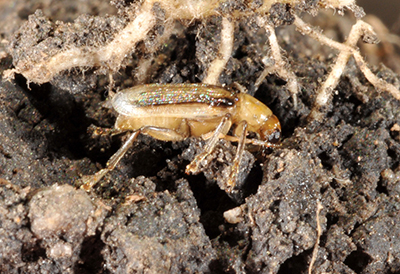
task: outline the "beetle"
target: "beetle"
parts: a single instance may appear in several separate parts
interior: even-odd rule
[[[201,163],[215,148],[219,139],[224,139],[238,143],[237,150],[232,165],[227,188],[234,188],[238,176],[240,163],[243,155],[245,144],[251,144],[264,147],[277,147],[281,134],[281,127],[278,119],[267,106],[250,95],[242,92],[237,93],[218,86],[202,84],[148,84],[135,86],[121,91],[111,99],[111,105],[118,114],[114,128],[115,132],[133,131],[131,135],[119,150],[109,160],[106,167],[95,174],[84,179],[83,189],[90,190],[108,171],[113,170],[140,133],[145,134],[162,141],[181,141],[191,136],[200,137],[207,141],[203,152],[197,155],[192,162],[187,165],[186,174],[197,174]],[[254,132],[257,138],[246,138],[248,132]],[[227,135],[233,125],[233,135]]]

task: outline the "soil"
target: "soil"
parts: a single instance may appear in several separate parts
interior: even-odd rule
[[[108,95],[108,77],[102,69],[90,68],[65,71],[48,83],[37,85],[17,74],[14,81],[0,81],[0,273],[308,273],[311,264],[312,273],[400,273],[400,102],[387,93],[376,90],[364,77],[353,60],[349,62],[321,121],[308,119],[318,88],[334,63],[337,52],[297,32],[293,26],[285,24],[287,14],[276,20],[284,24],[276,29],[280,44],[301,85],[297,109],[293,105],[292,96],[285,86],[285,81],[273,75],[268,76],[257,90],[254,85],[263,68],[262,59],[268,52],[266,32],[257,28],[251,16],[237,23],[235,36],[234,53],[219,81],[228,85],[237,82],[246,87],[248,92],[269,106],[282,124],[282,146],[266,153],[245,153],[237,193],[223,192],[226,175],[237,146],[222,140],[199,175],[185,175],[185,167],[204,146],[204,142],[194,137],[177,143],[159,141],[142,135],[119,165],[88,193],[79,188],[81,176],[93,174],[103,167],[125,139],[124,135],[93,135],[93,126],[112,128],[115,118],[113,111],[102,106]],[[39,58],[66,45],[97,45],[103,43],[126,23],[129,5],[117,0],[114,7],[106,1],[20,1],[0,1],[0,75],[18,63]],[[118,74],[114,74],[114,87],[121,89],[135,84],[135,70],[143,56],[154,59],[145,76],[147,83],[202,82],[207,64],[217,55],[221,18],[211,18],[200,22],[177,22],[172,36],[153,53],[154,39],[139,44]],[[344,17],[330,13],[307,18],[337,40],[343,40],[346,34],[341,32],[355,21],[349,13]],[[400,87],[400,76],[382,64],[371,68],[380,78]],[[311,263],[316,240],[319,239],[315,262]],[[160,26],[152,34],[154,38],[164,31]],[[318,204],[324,208],[317,215]]]

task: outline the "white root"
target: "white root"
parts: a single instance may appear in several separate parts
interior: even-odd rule
[[[317,227],[317,239],[315,244],[314,247],[311,260],[309,265],[308,274],[312,274],[313,267],[317,257],[318,253],[318,249],[322,232],[321,223],[320,225],[319,215],[323,207],[320,201],[317,201],[316,217]]]
[[[203,83],[207,84],[216,85],[220,85],[219,80],[220,75],[224,69],[232,54],[234,38],[234,23],[232,18],[223,17],[222,20],[221,39],[218,56],[212,61],[209,67],[204,80],[203,79]]]
[[[287,82],[287,89],[291,92],[293,100],[293,106],[296,110],[297,106],[297,97],[299,86],[296,75],[287,67],[289,67],[283,58],[282,59],[281,49],[278,43],[277,38],[275,32],[275,27],[267,22],[264,22],[264,26],[268,36],[271,52],[271,56],[274,61],[274,65],[271,67],[266,67],[257,80],[255,84],[256,90],[267,75],[274,73]]]
[[[143,7],[134,20],[127,25],[124,29],[119,32],[111,42],[104,46],[99,48],[91,47],[71,48],[61,52],[39,63],[27,67],[21,66],[13,70],[5,71],[6,76],[11,77],[15,73],[22,73],[29,81],[41,84],[51,81],[56,75],[62,71],[71,69],[77,67],[95,67],[104,66],[114,72],[119,69],[125,56],[131,52],[136,44],[145,38],[147,34],[154,26],[156,21],[154,13],[149,8]]]
[[[134,19],[121,29],[109,43],[103,46],[70,47],[37,63],[33,63],[29,60],[20,61],[15,68],[4,72],[4,78],[12,78],[15,73],[23,74],[28,82],[34,82],[40,84],[51,81],[58,74],[63,71],[78,67],[82,68],[99,67],[104,69],[111,75],[119,70],[124,60],[133,50],[139,41],[143,41],[156,24],[156,15],[153,10],[155,3],[165,12],[167,29],[165,33],[158,41],[162,41],[170,36],[174,20],[201,20],[214,16],[220,16],[218,9],[220,2],[216,0],[211,1],[205,0],[168,0],[159,2],[155,0],[144,0],[139,8],[133,9]],[[299,31],[329,47],[339,51],[338,57],[332,69],[318,92],[310,117],[318,119],[322,116],[321,109],[328,104],[351,55],[355,59],[358,66],[369,82],[379,90],[387,91],[400,101],[400,92],[398,88],[374,75],[356,47],[359,37],[368,36],[375,37],[372,27],[361,19],[352,27],[348,39],[342,44],[327,37],[294,15],[295,19],[294,23]],[[267,65],[255,83],[256,90],[268,74],[275,74],[287,82],[286,86],[292,95],[294,109],[297,109],[297,98],[300,87],[296,75],[282,56],[282,50],[278,43],[274,27],[265,17],[271,7],[277,1],[267,0],[263,5],[252,11],[256,13],[259,26],[264,27],[267,32],[271,54],[270,58],[274,61],[271,67]],[[205,74],[204,83],[215,85],[220,85],[219,78],[231,56],[233,51],[235,22],[239,19],[250,15],[249,10],[244,10],[222,15],[221,39],[217,56],[211,63]],[[321,2],[325,8],[330,8],[357,10],[354,0],[325,0]],[[136,71],[136,79],[140,82],[145,82],[152,65],[151,61],[141,60]],[[299,0],[289,0],[284,2],[295,5]]]
[[[316,31],[297,16],[295,16],[295,25],[301,32],[326,45],[339,51],[339,55],[330,73],[318,92],[314,107],[310,116],[313,118],[318,119],[321,115],[320,111],[321,107],[327,105],[330,100],[333,91],[336,87],[350,57],[353,56],[358,66],[368,80],[375,88],[389,92],[394,97],[400,101],[400,92],[398,88],[387,82],[377,77],[368,67],[356,46],[357,42],[363,35],[375,36],[371,26],[362,20],[358,20],[356,24],[353,26],[345,43],[340,43],[333,40]]]

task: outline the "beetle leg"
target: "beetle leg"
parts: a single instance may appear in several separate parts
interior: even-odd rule
[[[142,133],[153,137],[159,140],[168,141],[180,141],[185,139],[189,134],[189,128],[186,121],[184,120],[180,128],[176,131],[171,129],[163,128],[148,126],[142,128],[132,133],[128,139],[123,145],[110,159],[107,163],[106,168],[100,170],[95,174],[91,176],[85,176],[82,178],[83,184],[81,188],[88,191],[100,181],[108,172],[113,170],[122,158],[132,145],[137,138],[140,133]],[[123,132],[123,130],[118,130],[118,129],[114,131],[117,133]]]
[[[141,130],[142,133],[150,136],[158,140],[167,141],[181,141],[185,139],[189,136],[190,132],[190,130],[187,124],[186,120],[184,120],[181,125],[181,127],[177,130],[170,129],[150,126],[143,127]]]
[[[212,153],[216,146],[219,139],[224,138],[225,136],[228,132],[232,124],[231,117],[231,116],[228,112],[223,118],[214,133],[208,141],[205,147],[203,152],[197,155],[191,163],[187,165],[186,170],[186,174],[196,174],[199,172],[199,168],[200,164],[206,157]]]
[[[235,155],[231,169],[230,177],[229,177],[227,185],[231,190],[235,187],[237,179],[239,172],[240,164],[243,157],[244,150],[247,132],[247,126],[248,126],[247,122],[243,120],[243,121],[240,122],[235,130],[235,132],[239,133],[239,137],[236,155]]]
[[[246,144],[250,144],[263,147],[274,148],[280,147],[282,146],[281,143],[273,143],[257,139],[246,139],[245,142]]]
[[[277,144],[264,141],[257,139],[247,139],[246,137],[245,142],[245,144],[251,144],[256,146],[269,147],[273,148],[280,147],[281,147],[281,144],[279,143]],[[226,140],[232,142],[240,142],[240,138],[234,136],[227,135],[223,137]]]
[[[110,135],[112,136],[127,132],[128,131],[124,129],[110,128],[106,128],[98,127],[92,124],[93,125],[90,125],[88,129],[88,133],[92,135],[92,137],[100,136],[105,135]]]
[[[96,174],[89,176],[83,176],[82,181],[85,183],[80,187],[83,189],[87,191],[88,191],[94,186],[110,171],[114,169],[121,159],[129,149],[138,136],[140,134],[141,130],[136,130],[138,131],[133,132],[128,139],[123,145],[110,159],[107,163],[106,168],[99,170]]]

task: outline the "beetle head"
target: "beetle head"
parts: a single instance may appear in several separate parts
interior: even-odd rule
[[[281,128],[280,123],[278,119],[275,115],[273,115],[268,118],[260,128],[259,132],[261,140],[266,141],[273,144],[277,144],[280,140],[281,134]]]

